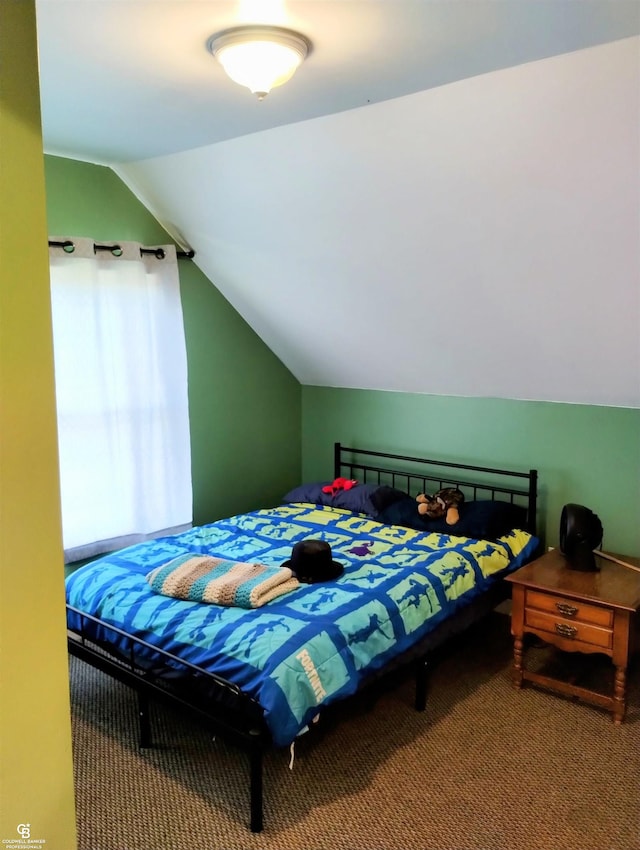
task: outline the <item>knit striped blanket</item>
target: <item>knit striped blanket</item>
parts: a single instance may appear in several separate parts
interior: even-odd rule
[[[284,567],[271,567],[258,563],[230,561],[219,557],[184,554],[149,572],[146,579],[154,591],[163,595],[191,601],[246,608],[258,608],[273,599],[299,587],[299,582],[293,575],[291,569]]]

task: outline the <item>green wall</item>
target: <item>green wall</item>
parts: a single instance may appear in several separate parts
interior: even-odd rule
[[[0,548],[0,838],[3,847],[19,840],[18,825],[30,824],[30,840],[49,850],[74,850],[76,842],[64,594],[48,257],[46,243],[45,194],[39,92],[35,0],[1,0],[0,7]]]
[[[640,410],[492,399],[478,399],[301,386],[199,270],[196,262],[179,262],[189,369],[189,390],[193,464],[194,522],[200,523],[274,502],[300,479],[330,476],[332,468],[332,447],[334,440],[404,453],[442,457],[463,462],[540,470],[540,527],[547,545],[556,545],[561,506],[571,500],[590,506],[603,519],[606,549],[640,555]],[[149,244],[171,241],[160,225],[110,168],[54,157],[45,157],[49,233],[58,236],[90,236],[99,240],[130,239]]]
[[[481,399],[324,388],[303,387],[302,420],[303,478],[308,481],[325,476],[332,467],[332,445],[337,440],[348,445],[462,462],[526,470],[536,468],[539,472],[540,511],[539,524],[546,545],[557,545],[561,507],[568,502],[584,503],[598,514],[604,526],[604,549],[640,556],[640,410],[495,399]]]
[[[277,502],[280,496],[300,480],[300,451],[301,388],[298,382],[266,346],[198,268],[196,261],[179,260],[179,267],[189,373],[189,396],[195,524],[201,524],[238,512]],[[45,156],[48,228],[50,236],[88,236],[100,241],[131,240],[150,245],[172,241],[161,226],[110,168],[62,158]]]

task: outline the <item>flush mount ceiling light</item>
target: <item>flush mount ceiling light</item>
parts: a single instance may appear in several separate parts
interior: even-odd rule
[[[292,30],[273,26],[254,25],[234,27],[209,37],[207,48],[220,63],[230,78],[241,85],[245,86],[261,100],[275,87],[281,85],[291,78],[310,51],[311,43],[306,37]]]

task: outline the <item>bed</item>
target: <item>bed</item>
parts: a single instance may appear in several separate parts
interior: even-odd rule
[[[164,700],[192,714],[248,752],[250,769],[249,794],[251,831],[263,829],[262,759],[267,746],[292,747],[299,735],[308,733],[323,712],[400,665],[415,664],[417,710],[425,708],[428,666],[440,650],[509,595],[505,576],[535,556],[539,547],[536,530],[537,473],[488,468],[346,447],[335,443],[333,478],[296,487],[277,505],[191,529],[175,536],[148,541],[105,556],[74,571],[66,580],[68,643],[70,653],[136,689],[139,700],[139,747],[151,746],[150,699]],[[180,599],[167,587],[178,565],[196,559],[235,569],[256,563],[268,578],[271,596],[256,595],[256,589],[266,587],[266,578],[247,595],[244,580],[234,585],[243,591],[230,600],[204,601],[196,581]],[[280,582],[297,544],[311,539],[325,541],[343,572],[338,578],[314,583]],[[418,515],[415,495],[455,486],[466,495],[459,522],[453,527]]]

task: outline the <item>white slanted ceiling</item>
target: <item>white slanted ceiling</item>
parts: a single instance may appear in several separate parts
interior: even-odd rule
[[[640,142],[639,39],[634,37],[494,72],[366,106],[266,130],[187,151],[117,166],[120,176],[174,234],[184,234],[202,270],[303,384],[452,395],[515,398],[640,407]]]
[[[36,0],[43,132],[47,152],[107,164],[133,161],[169,154],[402,96],[482,74],[640,34],[640,6],[637,0],[161,0]],[[211,35],[234,25],[259,23],[284,26],[300,31],[312,41],[312,51],[291,82],[260,103],[231,81],[205,47]]]

